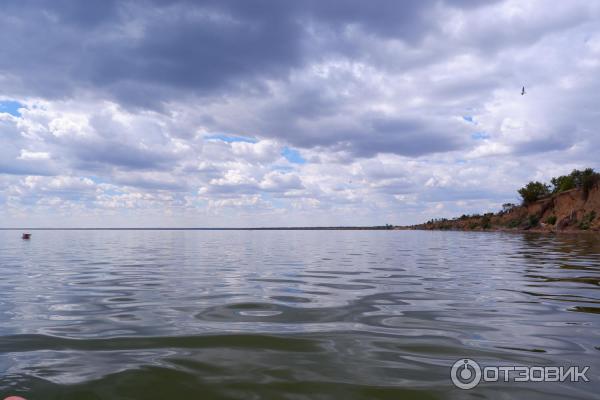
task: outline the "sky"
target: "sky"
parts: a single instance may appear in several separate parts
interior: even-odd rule
[[[531,180],[543,180],[584,167],[600,168],[600,1],[517,1],[435,0],[404,1],[388,0],[238,0],[191,1],[179,0],[69,1],[5,0],[0,18],[0,227],[230,227],[413,224],[433,218],[498,210],[505,202],[518,202],[517,189]]]

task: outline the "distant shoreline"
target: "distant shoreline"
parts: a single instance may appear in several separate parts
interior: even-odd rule
[[[158,231],[162,230],[167,231],[251,231],[258,230],[262,231],[275,230],[393,230],[399,227],[388,225],[386,226],[349,226],[327,227],[242,227],[226,228],[222,227],[218,228],[208,228],[204,227],[190,228],[169,227],[165,228],[156,227],[148,228],[133,227],[129,228],[120,227],[110,228],[83,228],[79,227],[69,228],[54,228],[48,227],[42,228],[20,227],[0,228],[0,231],[19,231],[23,230],[36,231],[119,231]]]

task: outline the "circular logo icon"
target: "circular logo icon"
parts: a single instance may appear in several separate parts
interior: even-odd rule
[[[454,363],[451,369],[451,378],[454,385],[461,389],[467,390],[476,387],[480,382],[482,375],[481,369],[478,363],[470,359],[460,359]]]

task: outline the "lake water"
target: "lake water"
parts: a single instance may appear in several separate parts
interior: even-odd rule
[[[219,398],[260,399],[541,398],[596,398],[600,390],[600,236],[398,231],[34,231],[31,242],[22,240],[18,231],[0,231],[0,397],[17,393],[31,399],[201,399]],[[588,383],[550,383],[486,382],[469,391],[453,387],[449,371],[455,361],[469,357],[484,366],[589,366]]]

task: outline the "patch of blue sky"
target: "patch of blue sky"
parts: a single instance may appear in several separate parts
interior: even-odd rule
[[[490,137],[490,135],[484,132],[476,132],[471,135],[472,139],[477,140],[482,140],[489,139]]]
[[[475,117],[474,117],[471,115],[463,115],[463,120],[468,122],[469,123],[475,125],[477,125],[477,121],[475,121]]]
[[[290,163],[298,164],[302,164],[306,163],[306,161],[300,154],[298,150],[291,148],[285,146],[280,154],[287,159]]]
[[[12,115],[16,117],[20,117],[22,115],[19,111],[19,109],[26,107],[22,104],[16,101],[10,100],[0,100],[0,113],[7,113]]]
[[[94,183],[99,184],[107,183],[107,181],[99,177],[95,176],[87,176],[87,178],[88,178],[94,182]]]
[[[239,142],[256,143],[257,139],[241,136],[233,136],[221,134],[213,134],[215,135],[210,135],[205,137],[205,139],[210,140],[219,140],[228,143]]]

